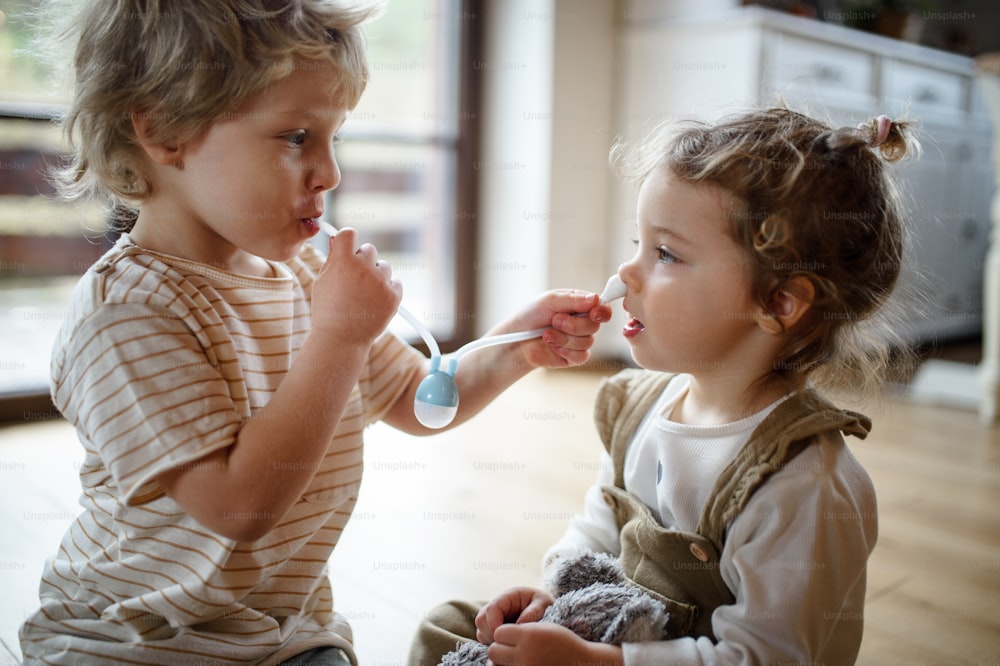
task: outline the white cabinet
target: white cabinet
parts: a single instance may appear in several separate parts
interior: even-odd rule
[[[905,270],[905,284],[918,284],[924,297],[920,312],[913,313],[912,337],[922,341],[978,334],[981,330],[983,265],[989,227],[988,210],[994,180],[989,152],[991,133],[988,115],[976,93],[972,59],[813,20],[804,19],[756,7],[735,7],[690,19],[674,12],[657,17],[654,4],[645,3],[643,14],[629,12],[627,2],[620,26],[621,83],[617,122],[620,134],[628,140],[637,140],[665,117],[690,116],[712,119],[727,113],[784,99],[790,106],[845,127],[882,113],[916,121],[924,150],[921,158],[897,167],[911,216],[913,260]],[[634,206],[635,191],[625,185],[616,192],[612,204],[624,212]],[[621,257],[629,256],[626,242],[613,250]]]

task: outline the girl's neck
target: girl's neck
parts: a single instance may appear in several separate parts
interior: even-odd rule
[[[688,389],[677,401],[668,417],[671,421],[689,425],[719,425],[736,422],[759,412],[784,396],[803,388],[805,383],[804,379],[747,383],[726,378],[715,378],[705,379],[692,375]]]

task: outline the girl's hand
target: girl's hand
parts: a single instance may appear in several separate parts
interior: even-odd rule
[[[565,627],[552,623],[529,623],[525,624],[509,624],[498,627],[494,634],[495,641],[488,649],[488,656],[491,663],[500,666],[506,665],[529,666],[576,666],[580,664],[600,664],[604,666],[623,665],[622,649],[616,646],[587,642]]]
[[[533,367],[556,368],[580,365],[588,360],[595,336],[601,324],[610,320],[612,312],[608,305],[599,305],[599,294],[576,290],[555,290],[543,294],[531,308],[505,325],[503,329],[511,331],[526,330],[548,326],[552,327],[541,338],[520,343],[520,347],[528,364]]]
[[[508,589],[480,610],[475,620],[478,641],[487,645],[493,642],[496,629],[508,622],[536,622],[540,620],[545,611],[553,602],[552,596],[543,590],[534,588],[521,586]]]
[[[312,306],[312,328],[333,335],[346,342],[369,342],[383,332],[394,315],[402,299],[401,283],[392,278],[392,270],[387,262],[379,260],[375,246],[366,243],[357,248],[357,231],[346,227],[330,238],[328,256],[313,285]]]

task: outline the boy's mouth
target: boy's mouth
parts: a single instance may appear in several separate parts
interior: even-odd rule
[[[300,222],[306,227],[307,233],[311,236],[318,234],[320,230],[320,226],[318,220],[315,218],[309,217],[307,218],[300,218]]]
[[[640,334],[645,328],[641,321],[633,317],[629,321],[623,328],[623,335],[627,338],[632,338]]]

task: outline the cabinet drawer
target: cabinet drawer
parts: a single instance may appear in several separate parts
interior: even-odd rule
[[[931,68],[918,66],[907,62],[888,60],[884,64],[883,89],[884,96],[893,100],[899,100],[915,106],[945,108],[961,111],[965,109],[967,79],[961,75]]]
[[[871,94],[873,90],[873,59],[870,54],[821,42],[811,41],[783,34],[775,34],[770,40],[769,81],[772,87],[780,92],[789,89],[805,89],[815,93],[830,95],[846,92],[861,94]]]

